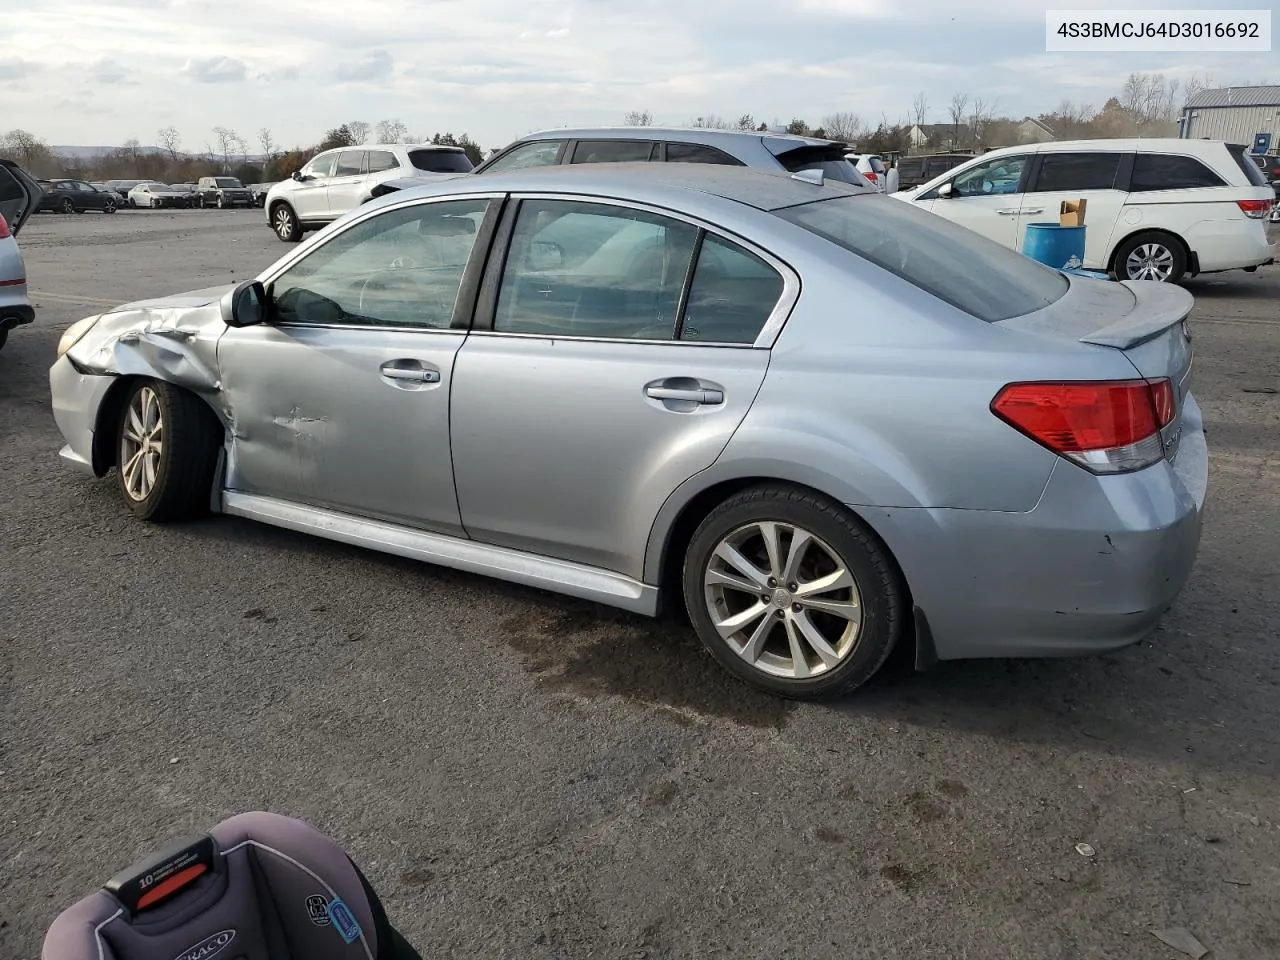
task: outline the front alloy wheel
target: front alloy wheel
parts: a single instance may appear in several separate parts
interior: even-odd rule
[[[151,494],[159,477],[163,450],[163,438],[164,424],[159,397],[151,386],[144,386],[134,394],[129,404],[121,430],[120,471],[124,492],[133,502],[144,502]]]
[[[301,225],[296,216],[288,204],[281,202],[276,205],[272,211],[271,220],[274,231],[282,242],[299,242],[302,237],[302,230]]]

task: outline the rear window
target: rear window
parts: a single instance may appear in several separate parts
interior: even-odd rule
[[[1241,146],[1229,146],[1228,150],[1237,164],[1245,174],[1250,183],[1255,186],[1269,186],[1268,180],[1253,158],[1245,154],[1245,148]]]
[[[907,202],[880,196],[858,196],[825,200],[777,211],[778,215],[827,239],[934,296],[979,319],[994,322],[1030,313],[1050,305],[1064,295],[1070,285],[1063,275],[978,234]]]
[[[857,170],[855,165],[847,159],[839,148],[814,147],[805,146],[794,149],[778,155],[777,159],[787,171],[794,173],[804,170],[820,170],[825,178],[858,185],[866,185],[867,181]]]
[[[868,161],[873,171],[874,171],[878,174],[884,173],[886,169],[882,160],[878,157],[871,157]]]
[[[1166,190],[1217,187],[1226,185],[1222,178],[1199,161],[1191,157],[1175,155],[1138,153],[1135,159],[1131,188],[1131,192],[1148,192]]]
[[[450,151],[413,150],[409,152],[409,159],[413,166],[419,170],[435,173],[467,173],[473,171],[473,165],[465,153]]]

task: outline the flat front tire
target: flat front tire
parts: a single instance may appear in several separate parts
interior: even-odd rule
[[[303,233],[301,225],[296,215],[289,205],[285,203],[278,203],[272,208],[271,221],[273,229],[281,241],[293,243],[301,241]]]
[[[707,650],[729,671],[747,683],[782,696],[800,699],[826,699],[846,694],[870,678],[884,662],[903,633],[907,609],[906,592],[894,563],[876,537],[845,508],[816,494],[788,486],[763,485],[740,492],[716,507],[697,528],[686,552],[683,574],[684,601],[695,630]]]
[[[207,513],[222,430],[209,408],[193,394],[158,380],[141,379],[132,383],[123,405],[116,432],[118,458],[117,483],[130,510],[139,518],[159,522],[192,518]]]

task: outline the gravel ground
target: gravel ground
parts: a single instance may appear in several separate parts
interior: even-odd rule
[[[634,957],[1175,958],[1150,930],[1185,925],[1220,959],[1280,956],[1280,671],[1274,655],[1280,596],[1280,267],[1195,281],[1196,379],[1212,452],[1211,500],[1199,562],[1187,591],[1151,642],[1092,660],[946,663],[921,676],[897,666],[839,706],[786,705],[731,682],[682,630],[563,599],[224,517],[164,528],[131,521],[111,483],[87,479],[61,466],[45,376],[63,327],[109,304],[251,276],[284,252],[257,211],[126,211],[114,216],[36,217],[21,235],[39,317],[0,353],[0,958],[34,958],[53,915],[152,846],[249,808],[306,817],[347,845],[385,897],[391,917],[428,956],[544,958]]]

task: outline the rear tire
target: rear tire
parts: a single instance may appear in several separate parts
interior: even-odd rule
[[[287,203],[280,202],[272,207],[271,216],[271,221],[274,232],[282,242],[293,243],[300,242],[304,233],[301,224],[293,210]]]
[[[108,215],[114,214],[117,208],[114,201],[108,201],[104,207],[103,212]]]
[[[1169,283],[1177,283],[1185,276],[1189,259],[1186,246],[1173,235],[1157,231],[1147,231],[1128,238],[1117,248],[1114,263],[1114,271],[1118,280],[1152,280]]]
[[[73,214],[77,212],[72,199],[70,198],[65,198],[60,205],[60,209],[63,214]]]
[[[696,530],[684,557],[683,590],[687,610],[700,640],[721,665],[747,683],[787,698],[822,699],[845,695],[874,675],[900,639],[908,616],[907,593],[894,562],[877,538],[849,511],[825,497],[784,485],[761,485],[736,494],[711,511]]]
[[[195,395],[162,381],[141,378],[130,387],[116,427],[116,448],[118,456],[117,484],[129,509],[140,519],[161,522],[187,519],[206,514],[209,509],[212,483],[223,432],[211,410]]]

